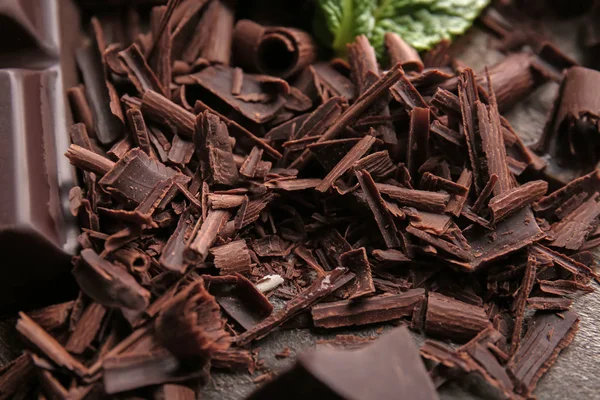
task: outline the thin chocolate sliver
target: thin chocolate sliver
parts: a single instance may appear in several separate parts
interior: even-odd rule
[[[515,312],[514,328],[511,341],[511,352],[513,355],[518,348],[521,339],[521,335],[525,309],[527,300],[533,287],[537,269],[539,267],[539,263],[535,256],[529,255],[521,286],[518,293],[513,302],[513,308]]]
[[[570,309],[574,301],[568,298],[554,297],[535,297],[531,297],[527,299],[527,307],[531,309],[547,311],[550,310],[558,310],[558,311]]]
[[[119,53],[119,57],[126,68],[129,79],[134,85],[140,94],[142,94],[149,90],[152,90],[165,96],[165,90],[148,64],[138,45],[134,43],[129,47]]]
[[[368,172],[364,171],[357,171],[356,175],[362,190],[366,196],[367,202],[377,225],[385,243],[388,248],[394,248],[401,247],[403,243],[398,234],[397,228],[389,211],[385,205],[384,201],[381,196],[379,189]]]
[[[205,17],[200,21],[199,25],[209,25],[210,32],[206,32],[207,37],[203,47],[198,55],[212,63],[229,65],[231,56],[234,24],[235,18],[235,9],[230,1],[226,0],[216,0],[209,4]]]
[[[358,326],[400,319],[400,318],[412,316],[413,311],[418,304],[425,301],[425,293],[423,289],[411,289],[403,293],[395,295],[382,295],[366,298],[359,301],[344,300],[335,302],[325,303],[318,304],[312,308],[312,315],[315,327],[333,328],[349,326]]]
[[[143,151],[148,155],[151,155],[151,148],[150,141],[147,128],[142,114],[139,109],[129,109],[126,113],[127,120],[129,128],[132,133],[132,137],[134,142]]]
[[[85,310],[65,346],[65,349],[71,353],[76,354],[82,354],[92,342],[100,329],[102,321],[107,311],[107,308],[97,303],[91,303]]]
[[[225,102],[230,108],[249,120],[259,124],[264,123],[272,119],[275,115],[285,104],[285,100],[284,95],[288,95],[289,87],[286,82],[278,79],[269,77],[269,81],[263,81],[261,76],[244,74],[240,95],[235,96],[231,94],[231,83],[233,79],[233,68],[220,65],[216,65],[204,69],[197,73],[190,76],[191,80],[205,89]],[[244,96],[258,96],[265,101],[257,102],[252,102],[244,101]],[[270,88],[276,88],[272,91],[266,91]]]
[[[201,262],[205,260],[209,253],[209,250],[214,243],[220,230],[226,223],[230,216],[230,212],[226,210],[210,210],[207,217],[202,222],[200,229],[196,235],[187,246],[187,248],[184,254],[186,260]]]
[[[240,335],[234,339],[237,345],[244,345],[267,335],[277,326],[288,320],[300,311],[308,307],[347,283],[354,278],[354,273],[348,273],[346,269],[342,268],[337,268],[323,277],[319,278],[308,288],[286,303],[283,308],[275,312],[251,329]]]
[[[216,115],[227,125],[232,134],[251,140],[255,145],[263,149],[272,157],[276,159],[282,159],[282,154],[271,146],[264,140],[258,137],[236,122],[215,111],[197,99],[193,109],[199,114],[207,110]]]
[[[192,138],[194,134],[194,115],[180,106],[158,93],[152,90],[147,90],[143,95],[142,100],[141,111],[148,120],[158,124],[168,129],[174,134],[178,134],[188,138]]]
[[[403,76],[403,72],[400,66],[396,66],[391,69],[375,83],[363,94],[343,113],[339,117],[322,135],[318,142],[335,139],[342,131],[345,127],[353,122],[373,104],[386,91]],[[302,169],[310,159],[311,152],[307,149],[297,158],[290,164],[290,168]]]
[[[414,107],[410,113],[411,117],[410,124],[406,158],[407,162],[407,167],[412,177],[417,177],[419,169],[423,163],[427,160],[429,151],[428,147],[429,137],[430,110],[427,108]]]
[[[340,255],[340,263],[342,267],[346,268],[351,272],[355,273],[356,277],[351,286],[347,289],[350,294],[350,299],[358,298],[375,292],[375,287],[373,283],[370,264],[367,258],[367,254],[365,248],[360,248],[358,249],[349,251]]]
[[[491,198],[488,205],[490,209],[493,223],[496,223],[513,214],[521,208],[533,203],[543,197],[548,188],[548,183],[544,181],[532,181],[521,186],[509,190],[499,195],[497,195]]]
[[[114,142],[120,138],[122,129],[122,122],[118,116],[113,114],[110,107],[111,101],[100,58],[93,46],[89,45],[77,51],[77,61],[84,77],[85,86],[87,97],[94,116],[94,131],[99,141],[104,144],[109,144]]]
[[[150,19],[151,28],[156,42],[155,47],[149,56],[148,61],[152,70],[154,71],[162,88],[168,90],[172,79],[173,70],[171,61],[173,48],[173,33],[171,32],[173,17],[169,18],[170,6],[170,5],[152,8]],[[162,32],[163,22],[166,18],[167,23]]]
[[[186,232],[191,229],[193,219],[188,212],[184,212],[177,223],[177,227],[169,238],[162,251],[159,261],[161,265],[168,270],[183,273],[189,264],[185,260],[184,253],[186,246]]]
[[[344,157],[327,175],[323,180],[315,189],[321,192],[327,191],[331,185],[349,169],[366,153],[367,153],[376,140],[374,136],[367,135],[358,142],[352,148]]]
[[[576,281],[566,280],[558,280],[552,281],[540,280],[538,282],[540,290],[544,293],[553,295],[562,296],[573,294],[577,292],[577,291],[581,291],[585,293],[589,293],[593,292],[593,287],[580,283]]]
[[[522,384],[525,390],[531,392],[536,386],[539,380],[554,363],[559,353],[570,344],[578,328],[579,320],[577,315],[568,311],[559,314],[547,313],[538,313],[533,317],[532,322],[518,350],[509,362],[508,367],[517,381]]]
[[[445,209],[446,212],[454,215],[455,216],[459,216],[461,213],[468,198],[471,187],[473,180],[473,175],[471,171],[466,168],[464,168],[456,183],[461,186],[467,188],[467,193],[462,195],[456,194],[450,198]]]
[[[21,312],[16,325],[16,330],[26,339],[31,343],[50,360],[60,367],[72,372],[81,377],[88,375],[88,369],[66,351],[67,350],[62,346],[49,334],[45,331],[30,318],[26,314]]]
[[[92,137],[96,136],[92,111],[87,99],[84,86],[80,85],[67,90],[67,95],[69,100],[71,112],[72,111],[75,122],[83,123],[87,131]]]
[[[443,212],[450,199],[449,195],[442,193],[410,189],[383,183],[376,183],[376,186],[379,192],[388,196],[395,201],[402,205],[413,207],[426,211],[434,212]]]
[[[563,247],[569,250],[579,250],[583,245],[586,237],[590,234],[592,230],[597,224],[597,219],[600,214],[600,205],[598,201],[599,194],[596,192],[586,201],[567,215],[563,217],[560,221],[552,225],[549,233],[552,247]]]

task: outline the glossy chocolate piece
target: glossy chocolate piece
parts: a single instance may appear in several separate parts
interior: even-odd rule
[[[77,229],[68,208],[68,193],[74,182],[75,174],[63,155],[69,144],[63,84],[75,84],[74,62],[62,56],[73,44],[75,35],[66,33],[66,29],[74,29],[80,24],[74,23],[70,28],[60,23],[61,18],[78,19],[71,2],[55,0],[41,2],[8,0],[0,5],[0,150],[0,183],[2,190],[0,205],[0,252],[3,256],[2,275],[0,286],[0,311],[5,312],[51,303],[74,293],[74,282],[70,274],[70,256],[77,248]]]
[[[358,400],[377,399],[381,400],[392,399],[404,399],[429,400],[438,399],[438,395],[428,374],[427,373],[412,339],[406,327],[400,327],[365,347],[355,350],[324,349],[301,356],[293,368],[283,373],[275,380],[265,385],[249,396],[247,400],[261,400],[285,398],[290,400],[311,398],[322,399],[345,399]]]

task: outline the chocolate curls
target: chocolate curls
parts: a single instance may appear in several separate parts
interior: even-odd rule
[[[249,20],[239,20],[235,28],[233,42],[237,62],[246,69],[284,78],[290,77],[315,61],[317,54],[317,47],[312,37],[307,33],[298,29],[287,27],[266,27]]]

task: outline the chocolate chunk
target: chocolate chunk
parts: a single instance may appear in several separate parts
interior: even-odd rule
[[[374,398],[383,399],[397,398],[399,393],[414,399],[439,399],[434,387],[421,361],[407,329],[403,327],[395,330],[363,348],[347,351],[323,348],[319,351],[303,355],[295,365],[276,379],[262,387],[250,396],[251,400],[276,398],[284,394],[290,399],[302,399],[310,395],[319,397],[337,399],[352,398],[361,400]],[[375,381],[365,374],[365,365],[369,365],[369,372],[378,377]],[[340,365],[344,365],[344,374],[338,374]]]
[[[135,203],[139,203],[145,200],[156,184],[169,178],[173,178],[174,181],[184,184],[188,183],[190,178],[174,170],[151,158],[137,147],[131,150],[108,171],[104,175],[98,182],[106,191],[123,200]]]

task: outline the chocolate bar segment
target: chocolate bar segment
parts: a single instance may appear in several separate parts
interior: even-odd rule
[[[79,24],[76,10],[68,2],[46,1],[31,7],[25,2],[12,1],[0,7],[0,23],[3,39],[0,45],[0,138],[2,142],[0,146],[2,196],[0,200],[0,249],[3,255],[3,278],[0,287],[0,311],[8,312],[68,299],[75,294],[74,280],[70,276],[70,255],[75,253],[77,230],[67,202],[69,189],[74,185],[74,174],[68,162],[62,155],[67,150],[69,138],[65,108],[66,101],[63,84],[75,85],[75,70],[72,55],[62,57],[64,52],[70,52],[78,37],[73,32]],[[59,17],[70,18],[74,26],[63,26]]]

